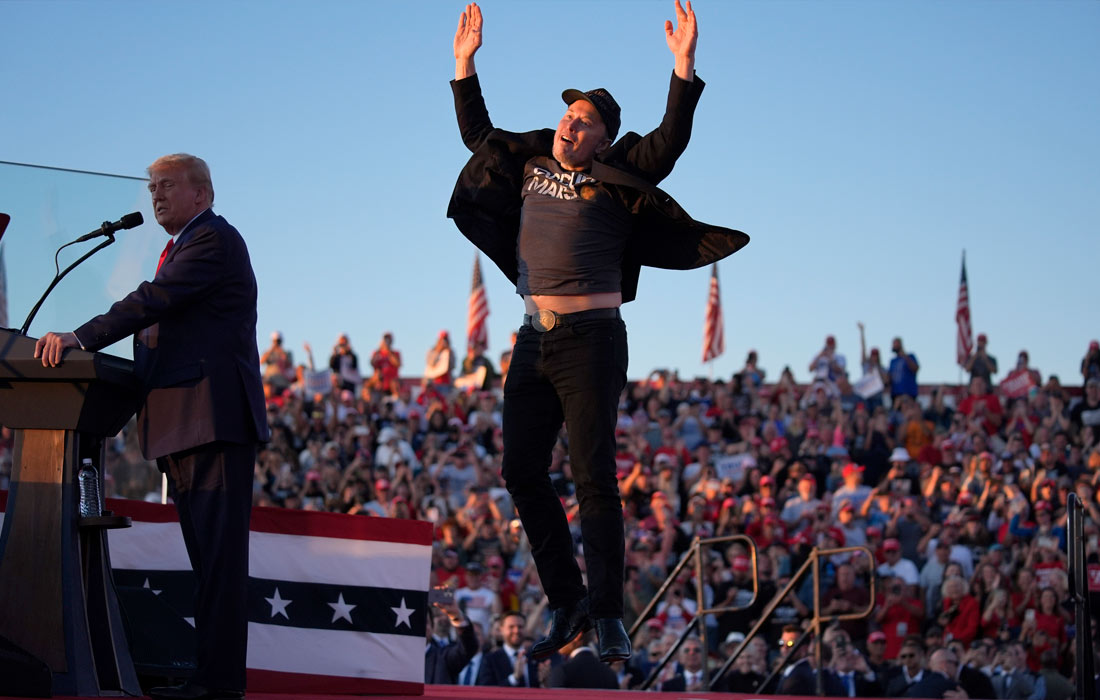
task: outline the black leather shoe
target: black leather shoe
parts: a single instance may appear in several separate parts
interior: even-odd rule
[[[214,689],[188,682],[181,685],[160,687],[154,687],[149,690],[149,696],[155,700],[241,700],[244,696],[244,692],[239,690],[228,690]]]
[[[530,658],[537,660],[547,657],[565,645],[580,633],[585,632],[592,628],[592,622],[588,614],[588,602],[586,597],[572,605],[553,610],[550,630],[547,636],[533,645],[529,653]]]
[[[598,637],[598,651],[600,660],[608,663],[618,660],[630,659],[632,652],[631,642],[621,619],[617,618],[605,618],[595,620],[595,625]]]

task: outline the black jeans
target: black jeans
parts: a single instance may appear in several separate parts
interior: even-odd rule
[[[588,579],[590,611],[593,618],[621,618],[623,614],[624,558],[624,524],[615,466],[615,430],[619,397],[625,385],[628,358],[626,329],[622,319],[597,319],[557,326],[544,334],[528,326],[519,330],[504,390],[503,417],[504,448],[502,474],[529,539],[541,581],[551,609],[571,605],[586,596],[564,510],[548,475],[553,447],[564,419],[567,429],[570,464],[579,505],[583,550]]]

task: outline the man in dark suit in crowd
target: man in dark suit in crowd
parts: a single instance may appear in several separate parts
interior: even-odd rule
[[[883,682],[886,697],[899,697],[904,696],[910,686],[921,681],[927,671],[924,667],[924,651],[919,637],[912,637],[907,639],[903,643],[898,656],[899,665],[889,670]]]
[[[476,685],[483,686],[539,687],[538,664],[529,658],[523,645],[526,622],[524,616],[517,612],[510,612],[502,619],[500,628],[503,644],[498,648],[485,654],[479,669]],[[550,663],[548,658],[545,663]]]
[[[929,660],[928,668],[923,674],[921,680],[910,685],[906,691],[905,696],[913,698],[947,698],[953,700],[965,700],[969,696],[960,687],[954,676],[958,666],[958,660],[955,652],[947,648],[940,648],[933,652]]]
[[[1001,668],[1001,672],[993,676],[992,682],[996,697],[1005,700],[1041,700],[1046,697],[1045,680],[1040,676],[1038,677],[1031,673],[1027,665],[1027,654],[1021,642],[1011,642],[1004,648]]]
[[[816,667],[815,650],[814,646],[818,641],[812,638],[797,650],[787,666],[780,675],[777,688],[774,693],[784,695],[799,695],[808,696],[817,695],[817,687],[818,671]],[[831,653],[827,644],[822,647],[822,661],[826,667],[820,670],[824,694],[828,696],[837,697],[846,696],[847,692],[833,672],[827,667],[831,660]],[[800,634],[800,629],[789,626],[783,630],[781,638],[783,644],[793,644]]]
[[[60,365],[66,348],[100,349],[133,334],[135,373],[143,384],[144,400],[136,421],[143,454],[168,475],[170,492],[177,508],[187,551],[197,579],[195,623],[198,646],[196,672],[185,685],[152,689],[152,697],[176,700],[238,698],[244,695],[246,661],[248,548],[252,482],[257,444],[269,438],[256,341],[257,287],[245,242],[236,229],[212,211],[214,192],[207,163],[194,156],[178,154],[161,157],[147,169],[155,218],[171,238],[160,258],[155,276],[100,315],[70,333],[47,333],[37,342],[35,354],[48,366]]]
[[[701,641],[698,637],[689,636],[680,647],[679,656],[675,674],[671,679],[660,684],[659,690],[666,692],[692,692],[708,690],[709,680],[705,665],[706,658]]]
[[[835,675],[846,697],[881,697],[882,687],[876,673],[872,670],[867,661],[853,644],[851,638],[846,630],[835,624],[824,632],[823,638],[832,659],[831,670]]]
[[[588,632],[579,635],[559,651],[566,659],[551,669],[547,686],[554,688],[579,688],[616,690],[620,688],[616,672],[599,660],[597,653],[591,646],[592,634]]]
[[[453,601],[448,603],[432,602],[437,609],[428,639],[425,655],[425,673],[424,682],[430,684],[458,684],[459,674],[476,654],[478,650],[478,641],[474,627]],[[458,637],[452,641],[449,634],[452,628]]]

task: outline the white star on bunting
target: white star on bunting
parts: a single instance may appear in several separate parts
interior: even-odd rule
[[[406,607],[405,597],[401,597],[400,607],[391,607],[391,610],[394,611],[397,617],[395,623],[395,627],[399,627],[403,623],[411,629],[411,623],[410,619],[411,615],[415,610]]]
[[[333,610],[333,617],[331,622],[334,623],[341,618],[345,619],[347,622],[352,623],[351,615],[351,611],[358,606],[345,603],[341,592],[336,603],[327,603]]]
[[[274,593],[274,597],[265,599],[271,606],[271,617],[273,618],[277,615],[281,615],[289,621],[289,616],[286,610],[287,606],[294,601],[281,599],[277,586]]]
[[[143,588],[151,590],[152,593],[159,596],[162,592],[162,590],[152,589],[149,578],[147,577],[143,585]]]

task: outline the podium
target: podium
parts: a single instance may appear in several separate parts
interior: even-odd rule
[[[54,695],[141,695],[128,646],[111,575],[105,529],[129,526],[129,519],[106,514],[97,518],[80,518],[77,475],[83,458],[91,458],[100,472],[100,489],[103,493],[104,438],[116,435],[138,408],[141,395],[132,362],[104,354],[68,350],[60,367],[47,368],[33,358],[35,340],[0,328],[0,424],[14,430],[13,470],[0,543],[0,637],[49,666]]]

